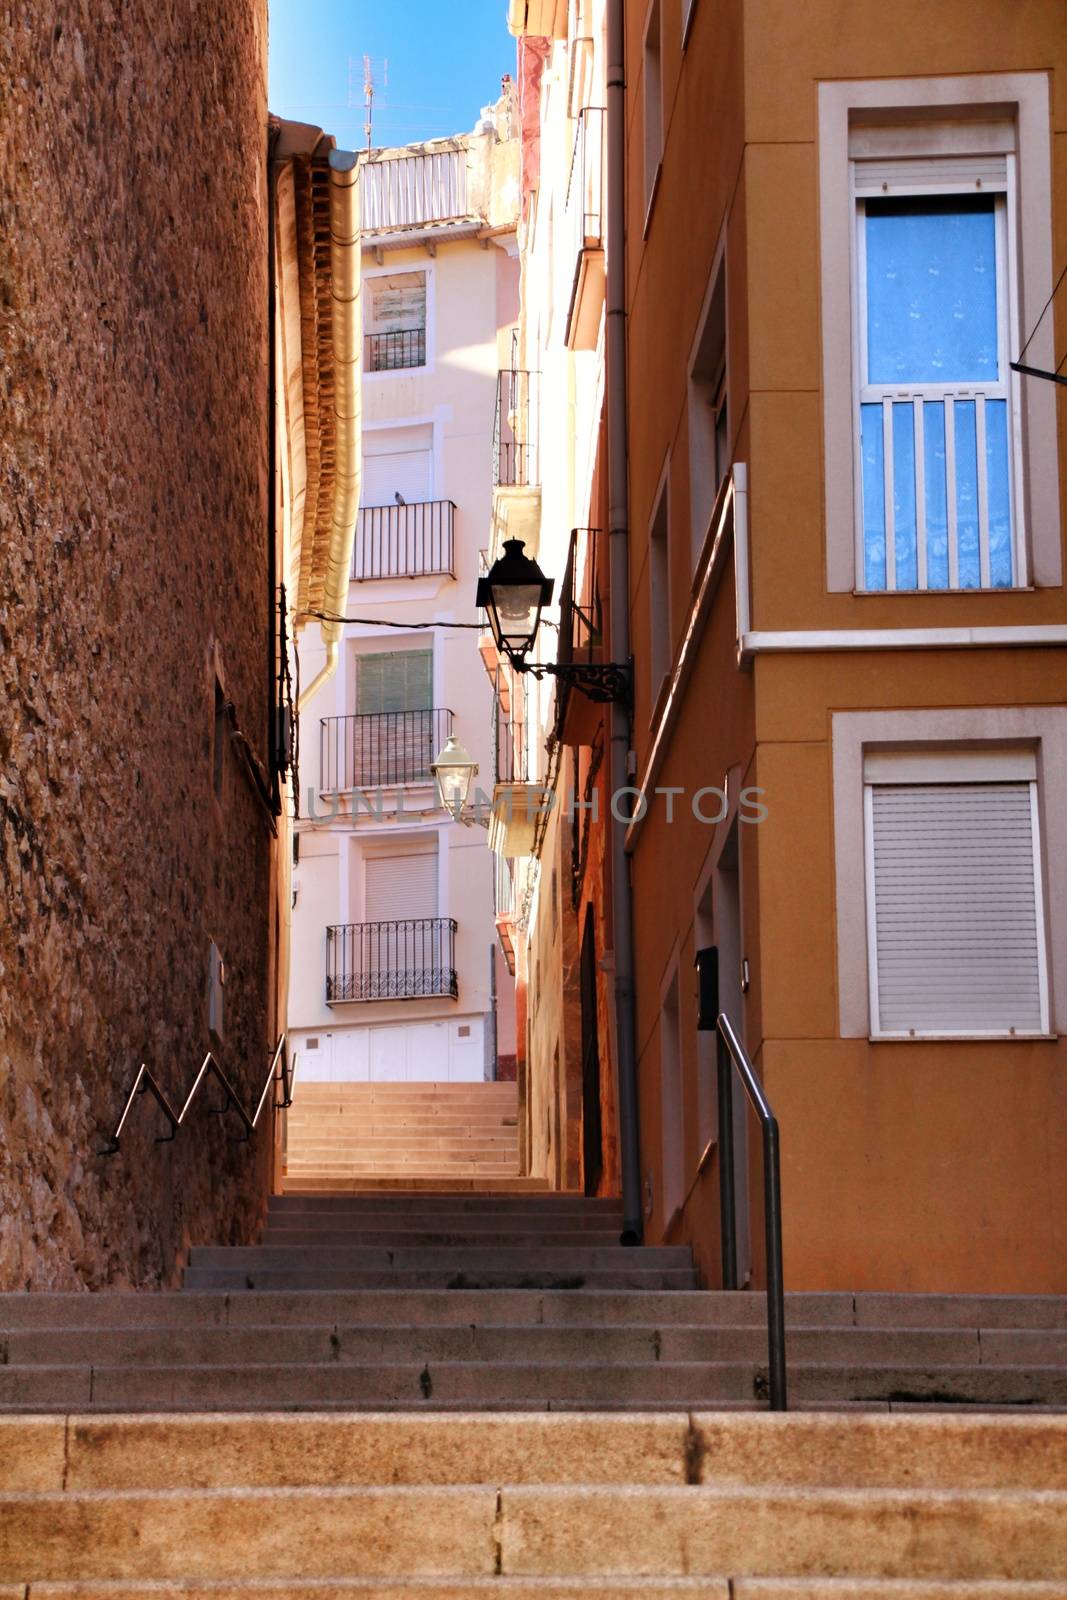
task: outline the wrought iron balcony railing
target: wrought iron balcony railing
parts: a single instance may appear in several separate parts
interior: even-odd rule
[[[596,659],[595,650],[602,643],[604,622],[600,582],[601,530],[594,528],[575,528],[571,532],[567,562],[560,594],[560,620],[558,660],[562,663],[582,662],[591,663]]]
[[[365,507],[361,510],[353,554],[352,579],[362,581],[398,577],[414,577],[439,574],[454,576],[454,544],[455,504],[450,499]]]
[[[603,203],[605,160],[605,110],[600,107],[585,107],[579,112],[572,155],[565,206],[565,214],[575,256],[584,249],[603,249],[604,209]]]
[[[430,764],[452,730],[453,714],[449,709],[433,709],[338,716],[320,719],[320,791],[326,793],[431,781]]]
[[[506,487],[535,487],[540,485],[539,433],[539,372],[508,368],[498,372],[493,448],[494,485]]]
[[[455,965],[455,938],[458,926],[454,919],[433,917],[327,926],[326,975],[326,1002],[374,1001],[440,997],[458,998],[458,983]]]
[[[533,728],[527,716],[527,709],[521,682],[511,684],[508,694],[503,692],[503,675],[507,669],[498,664],[496,690],[494,698],[494,783],[499,784],[519,784],[533,781],[534,762],[532,758]]]
[[[405,369],[424,366],[426,362],[425,328],[412,328],[370,333],[365,335],[365,370],[372,373]]]

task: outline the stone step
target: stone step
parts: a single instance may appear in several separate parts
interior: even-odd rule
[[[266,1227],[279,1230],[345,1235],[357,1238],[369,1232],[408,1233],[413,1234],[437,1230],[457,1230],[487,1238],[499,1232],[521,1232],[532,1236],[563,1231],[584,1235],[605,1235],[617,1243],[622,1219],[609,1212],[587,1215],[580,1212],[562,1210],[556,1215],[518,1210],[501,1211],[497,1214],[465,1211],[428,1206],[417,1211],[392,1211],[380,1208],[357,1211],[281,1211],[272,1208],[268,1213]]]
[[[187,1582],[181,1580],[153,1582],[149,1592],[140,1580],[82,1583],[34,1583],[28,1597],[22,1585],[0,1589],[0,1600],[122,1600],[180,1596],[193,1600],[279,1600],[418,1600],[477,1600],[478,1596],[500,1596],[500,1600],[578,1600],[584,1596],[610,1596],[614,1600],[639,1600],[643,1597],[688,1600],[977,1600],[1066,1600],[1067,1586],[1057,1582],[997,1580],[993,1587],[982,1581],[817,1579],[641,1578],[467,1578],[460,1581],[410,1576],[397,1579],[270,1580]]]
[[[331,1271],[321,1268],[270,1269],[251,1265],[243,1267],[189,1267],[183,1275],[186,1289],[236,1292],[246,1289],[276,1290],[463,1289],[621,1290],[642,1291],[696,1290],[698,1277],[693,1269],[585,1268],[580,1270],[521,1266],[506,1268],[445,1267],[408,1269],[394,1268]]]
[[[505,1247],[493,1241],[468,1246],[416,1247],[404,1245],[389,1249],[371,1247],[291,1249],[268,1246],[195,1246],[190,1253],[189,1264],[194,1269],[320,1270],[334,1272],[396,1269],[407,1272],[452,1270],[549,1270],[560,1273],[632,1268],[642,1271],[692,1268],[692,1256],[688,1247],[654,1247],[628,1248],[615,1243],[604,1248],[585,1245],[555,1249]]]
[[[294,1363],[402,1361],[571,1362],[589,1358],[589,1330],[582,1327],[484,1322],[347,1324],[326,1322],[284,1326],[244,1324],[207,1327],[113,1328],[75,1327],[11,1331],[0,1337],[3,1365],[127,1364]],[[965,1332],[810,1329],[790,1328],[787,1347],[790,1364],[813,1363],[846,1366],[979,1366],[974,1335]],[[636,1323],[597,1330],[596,1353],[605,1363],[646,1361],[672,1363],[766,1361],[767,1344],[762,1329],[667,1327]],[[1045,1335],[1007,1335],[1016,1365],[1056,1367],[1056,1362],[1025,1361],[1044,1352],[1033,1343]]]
[[[601,1249],[618,1246],[618,1231],[577,1227],[546,1230],[538,1226],[526,1227],[468,1228],[457,1218],[433,1230],[424,1222],[421,1228],[347,1229],[291,1227],[269,1222],[261,1238],[261,1245],[274,1249],[348,1249],[365,1245],[372,1248],[407,1247],[425,1249],[440,1247],[480,1248],[490,1243],[494,1246],[519,1249],[537,1246],[554,1249],[590,1247]]]
[[[403,1324],[500,1323],[514,1325],[544,1324],[596,1328],[639,1324],[681,1328],[748,1327],[765,1336],[765,1301],[761,1293],[696,1291],[635,1294],[592,1288],[580,1292],[505,1288],[471,1291],[402,1287],[392,1283],[375,1291],[242,1292],[231,1297],[214,1293],[136,1293],[119,1291],[51,1293],[0,1292],[0,1332],[28,1328],[189,1326],[327,1324]],[[1042,1345],[1043,1334],[1060,1332],[1048,1319],[1056,1313],[1047,1303],[972,1296],[967,1317],[949,1319],[948,1328],[981,1329],[983,1351],[1003,1348],[988,1341],[1010,1333],[1017,1356],[1058,1347]],[[797,1328],[892,1328],[892,1323],[857,1319],[857,1297],[842,1293],[786,1292],[787,1339]],[[930,1306],[931,1322],[924,1331],[939,1331]],[[1016,1326],[1007,1325],[1009,1312]]]
[[[694,1480],[718,1488],[794,1487],[1036,1489],[1067,1490],[1067,1417],[908,1416],[739,1413],[591,1416],[574,1413],[425,1416],[367,1415],[356,1420],[332,1413],[260,1416],[164,1415],[58,1419],[0,1418],[0,1449],[4,1490],[89,1490],[154,1488],[281,1487],[394,1484],[682,1484]]]
[[[365,1194],[327,1193],[311,1196],[272,1195],[268,1203],[269,1212],[329,1213],[358,1214],[387,1211],[395,1215],[411,1212],[422,1212],[433,1216],[455,1212],[493,1217],[516,1212],[532,1217],[557,1215],[608,1216],[622,1220],[622,1203],[616,1198],[588,1198],[575,1194],[549,1191],[493,1195],[445,1193],[435,1198],[423,1192],[405,1193],[399,1190],[391,1193],[372,1191]]]
[[[414,1178],[410,1175],[393,1177],[383,1175],[370,1179],[362,1177],[322,1180],[285,1177],[282,1183],[285,1193],[337,1194],[349,1191],[357,1193],[382,1193],[394,1188],[402,1191],[419,1190],[437,1193],[489,1193],[516,1194],[548,1190],[548,1179],[536,1177],[501,1178],[487,1177],[440,1178],[436,1177]]]
[[[39,1404],[154,1409],[182,1406],[215,1409],[287,1408],[345,1402],[388,1408],[395,1403],[465,1402],[471,1410],[490,1408],[502,1401],[519,1402],[534,1410],[540,1405],[628,1406],[637,1410],[656,1402],[701,1409],[724,1401],[767,1400],[765,1362],[716,1360],[702,1362],[489,1360],[473,1351],[470,1359],[331,1360],[244,1364],[173,1362],[122,1366],[81,1363],[0,1367],[0,1403],[31,1408]],[[877,1366],[793,1363],[789,1373],[791,1398],[797,1402],[849,1401],[864,1404],[958,1405],[1067,1408],[1067,1372],[1055,1369]]]
[[[296,1178],[313,1176],[322,1182],[331,1182],[336,1178],[345,1179],[364,1178],[371,1182],[380,1177],[450,1178],[458,1177],[506,1179],[516,1173],[518,1162],[481,1163],[465,1159],[452,1159],[442,1156],[424,1162],[388,1160],[376,1161],[364,1159],[342,1162],[315,1160],[303,1161],[298,1157],[287,1162],[287,1173]]]
[[[653,1485],[445,1486],[29,1492],[6,1496],[0,1534],[0,1582],[89,1579],[219,1579],[429,1576],[438,1578],[715,1576],[872,1577],[924,1578],[943,1573],[971,1580],[1067,1578],[1067,1494],[1056,1492],[938,1490],[740,1489]]]

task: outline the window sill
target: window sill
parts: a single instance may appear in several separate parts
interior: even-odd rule
[[[980,1032],[965,1032],[868,1033],[868,1043],[916,1044],[931,1043],[973,1042],[1006,1043],[1058,1042],[1060,1034],[1052,1032]]]
[[[988,596],[992,595],[1005,596],[1038,592],[1034,585],[1020,585],[1011,587],[915,589],[890,589],[868,590],[854,587],[851,592],[854,598],[861,599],[873,598],[878,599],[903,597],[908,598],[931,598]]]

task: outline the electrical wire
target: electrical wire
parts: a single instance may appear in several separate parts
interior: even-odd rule
[[[312,619],[329,622],[398,629],[406,632],[433,629],[470,630],[482,632],[488,631],[483,623],[448,622],[435,620],[414,622],[397,621],[365,617],[346,617],[311,609],[298,615],[297,622]],[[541,626],[559,629],[558,622],[542,618]]]
[[[1067,265],[1066,263],[1056,283],[1018,357],[1018,361],[1021,362],[1044,317],[1052,303],[1067,274]]]

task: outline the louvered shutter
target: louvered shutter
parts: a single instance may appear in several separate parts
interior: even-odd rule
[[[432,650],[370,653],[359,658],[357,666],[357,714],[366,715],[415,711],[428,711],[432,706]]]
[[[437,917],[437,852],[409,853],[393,855],[368,855],[365,865],[365,920],[370,922]]]
[[[874,1031],[883,1034],[1043,1032],[1047,1029],[1041,892],[1035,869],[1036,784],[1026,781],[867,784],[868,885]]]

